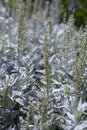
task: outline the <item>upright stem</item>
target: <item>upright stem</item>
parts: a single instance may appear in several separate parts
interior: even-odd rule
[[[45,34],[44,47],[44,63],[45,71],[46,81],[47,95],[49,95],[50,83],[50,71],[49,58],[49,53],[47,40],[47,36]]]

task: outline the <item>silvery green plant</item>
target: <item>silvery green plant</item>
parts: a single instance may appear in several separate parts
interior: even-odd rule
[[[85,93],[83,92],[85,88],[84,89],[86,80],[86,73],[85,75],[86,69],[86,58],[87,58],[86,54],[87,56],[86,51],[87,51],[86,48],[87,50],[86,45],[86,34],[87,36],[86,32],[84,32],[82,28],[80,28],[79,35],[77,43],[76,52],[75,51],[76,55],[76,59],[74,65],[75,63],[74,69],[75,73],[74,71],[75,74],[74,79],[76,80],[77,86],[76,84],[77,89],[76,87],[78,94],[78,95],[82,93]]]
[[[68,82],[67,82],[62,86],[67,86],[66,84],[68,83],[69,86],[72,86],[68,88],[72,89],[71,90],[71,92],[70,92],[72,96],[68,95],[67,95],[69,99],[68,102],[69,107],[65,107],[65,112],[68,117],[68,119],[66,119],[65,118],[66,125],[64,125],[65,128],[63,129],[70,129],[68,130],[75,129],[80,129],[87,128],[86,124],[84,122],[86,121],[83,115],[85,115],[86,116],[84,112],[84,110],[86,110],[86,106],[87,104],[83,100],[84,96],[81,96],[85,94],[84,91],[84,86],[85,82],[87,82],[85,78],[84,78],[86,75],[85,71],[86,69],[86,65],[85,67],[86,61],[86,45],[85,47],[86,43],[86,32],[83,31],[83,29],[80,29],[78,38],[76,42],[77,42],[77,46],[73,46],[75,47],[75,51],[73,50],[71,50],[75,53],[72,53],[76,56],[74,58],[76,59],[75,62],[73,58],[72,62],[73,60],[72,64],[73,63],[71,67],[73,68],[71,68],[73,72],[72,74],[74,75],[72,75],[68,72],[70,71],[67,71],[66,75],[70,77],[68,78],[70,78]],[[69,36],[68,39],[69,37],[70,43],[75,39],[72,39],[70,40]],[[65,88],[65,91],[68,92],[67,90],[69,90]],[[66,61],[69,61],[69,58],[68,60],[65,58]],[[69,118],[70,120],[70,122],[68,122],[68,120]],[[69,50],[66,52],[70,53]],[[69,83],[70,80],[73,82]],[[71,88],[72,87],[74,88],[74,90]],[[67,50],[66,48],[65,50]],[[74,69],[73,67],[74,65]],[[75,77],[76,75],[76,79]],[[81,107],[79,106],[81,105]],[[83,107],[84,105],[85,107]],[[67,48],[67,45],[66,46]],[[69,48],[69,45],[68,46]],[[67,70],[67,67],[66,68]],[[85,90],[86,92],[86,89]],[[80,105],[79,104],[80,102]],[[82,121],[83,120],[85,121]]]
[[[11,129],[18,130],[18,129],[25,130],[53,130],[57,129],[62,130],[87,130],[87,102],[86,104],[87,96],[86,97],[87,89],[87,58],[87,28],[83,29],[81,28],[78,32],[73,25],[73,19],[71,15],[68,23],[58,25],[56,24],[52,25],[51,18],[43,23],[41,17],[37,15],[33,14],[33,17],[27,22],[25,17],[26,17],[24,4],[21,0],[17,0],[15,8],[17,9],[16,18],[17,32],[14,34],[15,44],[13,39],[11,45],[9,49],[7,42],[8,36],[6,42],[4,39],[4,51],[2,56],[2,52],[0,47],[0,55],[2,60],[0,62],[1,71],[0,76],[0,130],[8,129],[7,130]],[[29,38],[26,42],[26,37],[27,35]],[[17,88],[21,85],[21,89]],[[29,28],[27,30],[25,25]],[[13,28],[12,32],[15,30]],[[18,80],[19,77],[20,83]],[[6,70],[4,69],[6,66]],[[31,21],[36,20],[33,22]]]

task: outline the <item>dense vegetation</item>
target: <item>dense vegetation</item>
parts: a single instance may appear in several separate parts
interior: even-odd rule
[[[74,25],[74,19],[72,14],[68,21],[60,24],[55,23],[55,18],[56,14],[52,15],[55,11],[54,5],[52,5],[52,10],[50,10],[50,17],[46,17],[49,11],[49,7],[45,7],[45,11],[42,7],[38,10],[35,5],[31,17],[29,13],[29,3],[26,9],[25,8],[26,5],[20,0],[15,0],[13,9],[12,16],[9,15],[9,10],[1,4],[0,13],[0,75],[0,130],[87,130],[87,28],[80,27],[78,31]]]
[[[48,7],[48,10],[51,10],[51,13],[47,13],[48,17],[50,15],[54,15],[55,19],[56,17],[56,22],[63,22],[63,19],[66,12],[66,22],[72,13],[73,13],[73,15],[75,19],[75,20],[74,24],[78,27],[80,27],[82,24],[84,28],[87,23],[87,17],[86,19],[87,11],[87,0],[84,0],[84,3],[83,0],[39,0],[41,1],[37,0],[22,0],[26,5],[29,4],[28,9],[27,7],[29,15],[31,14],[31,12],[35,13],[36,11],[36,10],[40,9],[41,11],[41,8],[45,9],[45,7]],[[11,16],[12,11],[11,11],[13,7],[15,2],[12,0],[0,0],[3,2],[4,6],[9,7],[10,14]]]
[[[73,11],[74,11],[73,16],[74,14],[75,21],[75,25],[78,27],[82,26],[81,25],[85,26],[86,23],[87,25],[87,17],[86,19],[87,11],[87,0],[84,0],[84,3],[83,0],[55,0],[56,4],[57,4],[60,11],[59,13],[59,17],[60,21],[63,21],[63,17],[65,13],[65,11],[67,16],[66,21],[70,16]]]

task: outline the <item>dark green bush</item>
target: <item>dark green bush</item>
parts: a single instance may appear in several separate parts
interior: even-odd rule
[[[67,15],[67,17],[68,19],[73,10],[75,10],[74,14],[75,20],[75,25],[78,27],[82,26],[81,25],[85,26],[86,23],[87,25],[87,16],[86,18],[87,14],[87,0],[82,1],[84,0],[61,0],[59,1],[57,0],[58,4],[60,8],[60,19],[62,22],[64,15],[65,11]]]

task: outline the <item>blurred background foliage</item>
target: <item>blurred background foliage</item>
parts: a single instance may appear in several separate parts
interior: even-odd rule
[[[47,5],[47,7],[48,5],[50,9],[52,5],[52,9],[54,5],[54,9],[56,6],[57,19],[56,21],[62,22],[64,17],[65,12],[66,14],[66,20],[68,20],[68,19],[72,12],[73,12],[75,19],[75,24],[77,27],[81,27],[79,26],[83,25],[83,28],[87,23],[87,16],[86,18],[87,14],[87,0],[82,1],[84,0],[41,0],[40,1],[42,1],[41,7],[42,6],[43,6],[42,8]],[[31,3],[33,4],[31,4],[32,8],[31,6],[31,11],[32,13],[34,9],[35,11],[34,7],[35,8],[34,4],[36,4],[36,2],[37,1],[37,2],[38,3],[40,3],[39,1],[39,0],[36,0],[36,1],[34,0],[22,0],[26,3],[26,2]],[[9,1],[2,0],[2,1],[5,6],[10,8],[11,9],[13,4],[13,0],[7,0]],[[39,4],[36,5],[38,6],[37,9],[38,7],[39,9]],[[73,11],[74,9],[74,13]]]
[[[84,0],[56,0],[58,3],[60,10],[60,18],[62,21],[64,13],[66,12],[67,16],[68,19],[69,17],[73,10],[74,10],[75,24],[76,25],[78,26],[76,27],[80,27],[81,25],[85,26],[86,23],[87,25],[87,16],[86,18],[87,14],[87,0],[82,1]]]

